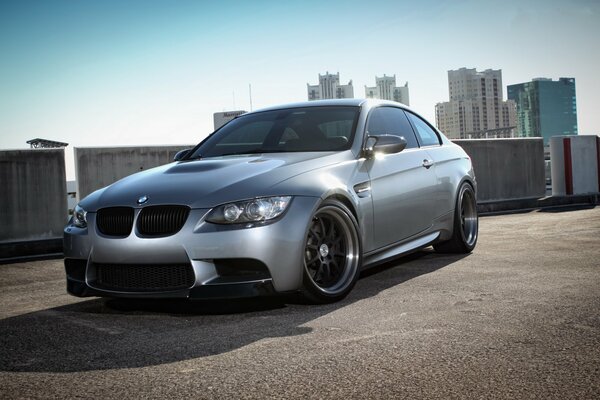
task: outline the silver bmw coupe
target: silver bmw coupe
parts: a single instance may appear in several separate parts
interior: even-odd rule
[[[343,299],[354,286],[361,270],[431,245],[439,252],[471,253],[478,237],[475,176],[469,156],[416,113],[396,102],[347,99],[318,101],[278,106],[244,114],[223,126],[192,149],[179,152],[172,163],[132,175],[87,196],[80,202],[64,231],[64,250],[68,292],[74,295],[143,298],[231,298],[295,292],[318,304]]]

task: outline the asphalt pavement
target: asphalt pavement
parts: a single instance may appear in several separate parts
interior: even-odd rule
[[[363,274],[352,293],[343,302],[321,306],[307,305],[288,299],[193,303],[177,301],[143,302],[75,298],[66,294],[62,259],[0,265],[0,399],[65,398],[129,399],[134,398],[257,398],[413,399],[450,398],[600,399],[600,207],[590,209],[535,212],[481,218],[479,243],[472,255],[439,255],[428,249]]]

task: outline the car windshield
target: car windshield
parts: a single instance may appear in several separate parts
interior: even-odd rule
[[[230,155],[283,152],[310,152],[347,150],[351,147],[359,111],[358,107],[346,107],[327,106],[325,107],[315,107],[295,108],[261,112],[254,114],[243,115],[230,122],[203,141],[187,159],[215,157]]]

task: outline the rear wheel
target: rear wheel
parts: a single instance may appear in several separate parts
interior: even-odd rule
[[[439,252],[446,253],[470,253],[475,247],[478,236],[478,220],[477,207],[475,193],[472,187],[469,183],[463,183],[459,190],[455,210],[453,232],[451,239],[447,241],[435,244],[434,249]]]
[[[352,289],[358,277],[361,260],[361,242],[357,222],[348,208],[343,204],[334,200],[326,200],[317,210],[310,221],[305,242],[303,265],[304,271],[302,293],[309,301],[316,303],[326,303],[338,301],[345,297]]]

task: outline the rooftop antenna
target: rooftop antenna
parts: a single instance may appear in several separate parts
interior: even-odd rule
[[[252,96],[251,85],[249,82],[249,96],[250,106],[250,110],[251,112],[253,107],[252,104]]]
[[[233,105],[233,110],[237,109],[236,108],[235,103],[235,91],[232,91]]]

